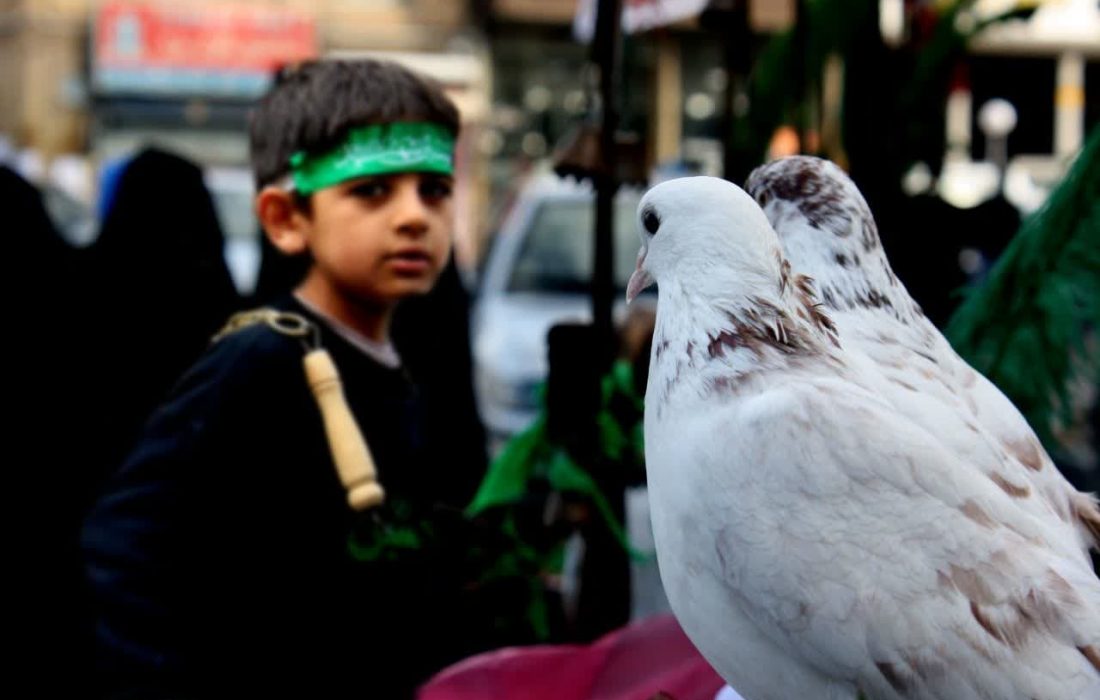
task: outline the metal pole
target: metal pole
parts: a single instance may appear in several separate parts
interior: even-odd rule
[[[614,210],[614,198],[617,187],[617,153],[615,138],[619,117],[616,101],[616,93],[621,36],[621,0],[599,0],[596,30],[592,47],[593,59],[599,70],[599,90],[602,114],[600,137],[601,163],[594,176],[596,193],[594,267],[592,282],[593,321],[600,347],[600,369],[607,369],[610,365],[614,350],[614,334],[612,316],[614,288],[613,252]]]
[[[792,91],[797,96],[798,102],[796,114],[796,127],[799,139],[799,153],[807,153],[807,143],[810,129],[809,100],[809,92],[810,78],[808,74],[809,46],[809,29],[808,4],[807,0],[796,0],[795,5],[796,14],[793,39],[795,62]]]
[[[749,74],[751,59],[751,33],[749,29],[747,2],[735,3],[721,14],[724,51],[724,67],[727,79],[724,103],[721,116],[723,147],[723,177],[728,180],[740,184],[749,173],[743,169],[743,154],[739,152],[733,139],[735,120],[733,104],[741,80]]]

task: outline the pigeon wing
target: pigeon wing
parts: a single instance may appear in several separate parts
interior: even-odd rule
[[[1100,585],[1092,572],[1051,544],[1058,537],[979,471],[965,465],[933,435],[872,394],[848,383],[826,379],[767,391],[740,404],[728,435],[737,447],[705,450],[699,457],[706,472],[727,474],[729,479],[715,494],[730,489],[743,507],[716,526],[714,544],[724,581],[762,632],[782,648],[831,677],[851,680],[869,698],[1079,699],[1100,697]],[[729,469],[731,457],[752,468]]]

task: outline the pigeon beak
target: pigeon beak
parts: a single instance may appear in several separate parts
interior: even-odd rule
[[[636,264],[636,267],[629,280],[626,292],[626,299],[628,305],[637,297],[637,295],[642,291],[654,283],[654,279],[642,266],[644,262],[647,250],[644,246],[639,252]]]

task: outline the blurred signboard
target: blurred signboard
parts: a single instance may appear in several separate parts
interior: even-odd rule
[[[706,8],[709,0],[622,0],[622,27],[625,33],[643,32],[657,27],[664,26],[697,16]],[[573,30],[574,36],[578,41],[586,43],[592,40],[595,30],[597,8],[599,0],[579,0],[574,18]]]
[[[565,24],[572,20],[579,0],[491,0],[490,7],[494,16],[500,18],[513,21],[543,23],[558,23]]]
[[[229,2],[188,3],[140,2],[133,0],[105,0],[94,17],[92,52],[92,80],[94,89],[101,94],[106,93],[255,97],[267,89],[273,69],[285,63],[316,56],[318,52],[315,20],[311,16],[281,8],[258,4],[241,4]]]

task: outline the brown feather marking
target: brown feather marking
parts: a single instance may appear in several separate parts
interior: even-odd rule
[[[942,677],[945,669],[945,664],[939,659],[924,657],[912,654],[905,655],[905,661],[911,671],[913,676],[925,682],[934,677]],[[941,646],[937,649],[938,655],[943,656],[945,649]]]
[[[779,291],[781,295],[785,292],[789,284],[791,275],[791,266],[789,261],[784,258],[781,253],[777,252],[776,254],[779,260],[780,266],[780,272]]]
[[[1030,634],[1038,630],[1049,632],[1062,628],[1067,617],[1073,614],[1068,610],[1080,608],[1083,604],[1070,584],[1052,569],[1046,572],[1046,577],[1042,587],[1032,587],[1025,596],[1011,601],[1012,610],[1016,613],[1015,618],[1007,617],[996,624],[983,614],[981,615],[994,629],[996,637],[1012,648],[1019,649],[1025,645]],[[1010,568],[1004,564],[996,564],[1000,568]]]
[[[721,376],[715,378],[710,381],[710,387],[713,392],[721,392],[723,393],[729,391],[733,388],[733,383],[730,378]]]
[[[800,308],[800,313],[803,309],[809,316],[812,323],[828,335],[834,345],[840,347],[837,338],[837,330],[831,318],[822,309],[822,305],[817,303],[812,278],[797,273],[794,284],[795,296]]]
[[[964,503],[960,510],[966,517],[983,527],[991,529],[995,527],[995,522],[973,499],[967,499]]]
[[[873,289],[864,294],[855,296],[852,300],[853,307],[857,305],[866,308],[893,308],[893,304],[887,296]]]
[[[1048,586],[1057,593],[1059,600],[1064,603],[1072,603],[1076,598],[1073,588],[1069,582],[1063,577],[1053,570],[1047,570]]]
[[[938,360],[933,356],[927,353],[918,350],[914,350],[914,353],[935,365],[939,364]],[[949,389],[951,393],[955,393],[953,386],[949,385],[944,382],[945,387]]]
[[[980,626],[993,637],[1010,648],[1018,650],[1024,647],[1030,634],[1035,630],[1044,628],[1049,630],[1054,628],[1054,622],[1042,619],[1043,609],[1032,590],[1023,602],[1016,601],[1012,607],[1016,614],[1015,619],[1007,619],[995,624],[974,601],[970,601],[970,609],[973,616]]]
[[[736,349],[749,346],[738,334],[726,331],[721,331],[717,337],[712,337],[708,345],[708,353],[711,358],[723,357],[727,349]]]
[[[1086,646],[1082,647],[1078,647],[1078,649],[1092,665],[1095,668],[1100,672],[1100,651],[1094,646]]]
[[[1027,498],[1031,492],[1029,486],[1018,486],[1010,482],[998,473],[992,473],[990,478],[995,484],[1011,497],[1018,498]]]
[[[985,604],[994,603],[995,597],[989,587],[973,569],[966,568],[950,563],[950,577],[956,588],[970,600]]]
[[[795,275],[795,286],[800,296],[811,297],[815,295],[812,278],[801,274]]]
[[[727,350],[746,348],[751,351],[759,358],[764,358],[764,348],[769,347],[788,355],[803,352],[814,347],[811,335],[803,328],[798,327],[786,312],[766,300],[754,298],[753,302],[756,306],[745,312],[746,319],[741,319],[731,314],[728,318],[730,329],[721,331],[715,336],[711,336],[708,346],[708,353],[712,359],[723,356]]]
[[[1095,500],[1091,496],[1084,494],[1076,494],[1073,500],[1072,506],[1076,518],[1083,524],[1090,534],[1093,540],[1092,546],[1095,548],[1100,547],[1100,511]]]
[[[970,602],[970,611],[975,619],[989,634],[1002,643],[1007,643],[1001,632],[997,629],[985,614],[981,610],[977,603],[972,600]]]
[[[1040,452],[1033,438],[1028,438],[1021,440],[1014,440],[1006,442],[1006,448],[1023,464],[1034,471],[1040,471],[1043,466],[1043,460]]]
[[[937,570],[937,582],[940,587],[946,590],[952,591],[956,589],[951,579],[948,575],[941,571]]]
[[[668,348],[671,343],[666,339],[661,339],[655,346],[655,356],[659,359]]]
[[[901,676],[893,664],[886,662],[874,662],[877,668],[889,684],[893,688],[900,693],[904,693],[908,688],[908,684],[905,678]]]
[[[918,391],[916,387],[906,382],[895,377],[890,377],[889,380],[894,383],[901,386],[906,389],[914,392]]]

